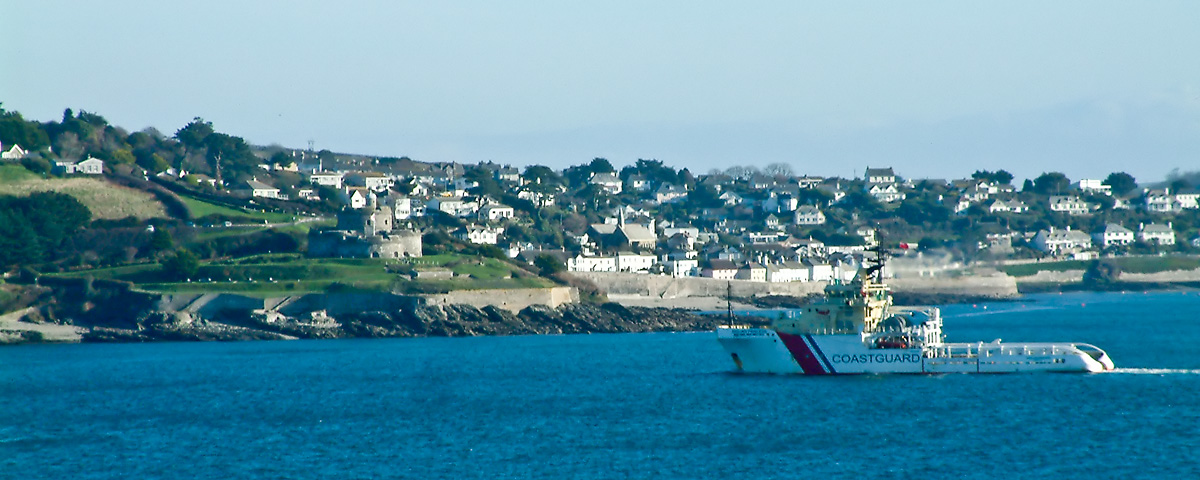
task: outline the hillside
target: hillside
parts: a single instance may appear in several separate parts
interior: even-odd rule
[[[139,219],[162,218],[168,217],[162,204],[147,192],[117,185],[104,180],[92,178],[44,178],[18,165],[1,165],[0,170],[0,194],[7,195],[24,196],[34,192],[53,191],[71,195],[89,208],[94,219],[118,219],[132,216]]]

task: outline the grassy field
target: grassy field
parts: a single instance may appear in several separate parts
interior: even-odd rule
[[[41,177],[19,165],[10,163],[6,164],[0,164],[0,183],[18,182],[27,180],[40,179]]]
[[[118,219],[132,216],[142,219],[167,217],[164,206],[148,193],[113,184],[98,178],[43,178],[18,165],[0,165],[0,194],[22,196],[41,191],[53,191],[71,195],[88,207],[95,219]]]
[[[1104,259],[1119,266],[1123,272],[1134,273],[1152,273],[1176,270],[1192,270],[1200,267],[1200,258],[1194,257],[1162,256],[1163,257],[1148,256],[1144,257],[1124,257]],[[1086,270],[1091,262],[1075,260],[1071,261],[1047,262],[1003,266],[999,269],[1007,274],[1018,277],[1034,275],[1040,271]]]
[[[198,199],[182,195],[180,196],[193,219],[212,215],[219,215],[227,217],[244,219],[246,223],[260,223],[264,221],[275,223],[293,222],[297,216],[288,214],[251,211],[214,204]]]
[[[295,254],[269,254],[222,261],[203,263],[196,278],[189,282],[170,281],[156,264],[128,266],[72,272],[55,275],[73,278],[88,277],[128,281],[145,290],[168,293],[232,292],[265,296],[344,290],[431,292],[462,289],[528,288],[553,286],[551,281],[542,278],[512,273],[517,269],[508,263],[495,259],[485,259],[455,255],[442,255],[418,258],[410,262],[378,259],[308,259]],[[454,279],[416,280],[401,272],[410,268],[417,270],[448,269],[455,273]]]

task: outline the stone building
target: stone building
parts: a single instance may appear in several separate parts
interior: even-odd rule
[[[338,214],[338,225],[332,229],[314,229],[309,231],[308,252],[309,257],[393,258],[418,257],[422,256],[422,244],[420,232],[410,229],[394,229],[394,215],[390,207],[385,205],[381,206],[374,202],[365,209],[345,209]]]

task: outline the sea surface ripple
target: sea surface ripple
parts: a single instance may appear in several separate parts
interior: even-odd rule
[[[1100,374],[909,375],[832,377],[738,375],[711,333],[593,335],[362,340],[18,346],[0,350],[0,478],[668,478],[1007,478],[1200,478],[1200,462],[1196,458],[1200,425],[1200,294],[1170,293],[1036,295],[1022,302],[947,306],[943,311],[949,341],[1076,341],[1103,347],[1117,363],[1117,371]]]

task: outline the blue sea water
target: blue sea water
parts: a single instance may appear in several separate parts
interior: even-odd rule
[[[1113,373],[823,377],[738,375],[711,333],[594,335],[271,342],[21,346],[0,349],[0,478],[903,478],[1114,478],[1200,478],[1200,294],[1170,293],[1038,295],[1021,302],[947,306],[943,310],[948,341],[1082,341],[1105,348],[1120,368]]]

